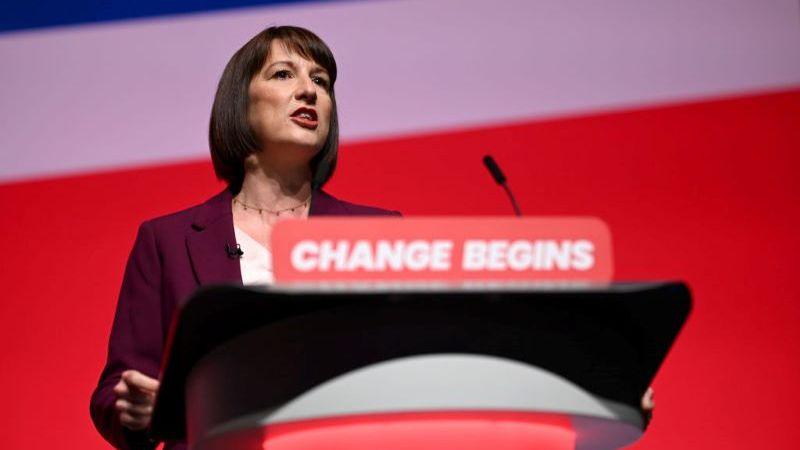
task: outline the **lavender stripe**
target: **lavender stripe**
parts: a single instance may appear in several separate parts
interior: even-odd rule
[[[269,24],[296,24],[313,29],[330,43],[342,69],[337,87],[344,139],[351,141],[616,108],[796,86],[800,85],[800,30],[796,0],[731,0],[648,2],[625,0],[598,2],[572,0],[508,1],[388,1],[348,2],[272,7],[0,35],[0,181],[206,156],[206,124],[216,81],[230,55],[254,33]]]

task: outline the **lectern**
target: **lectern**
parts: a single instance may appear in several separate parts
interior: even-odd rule
[[[181,309],[169,339],[150,433],[159,440],[186,439],[194,450],[400,449],[485,448],[611,449],[630,444],[642,435],[644,424],[638,404],[691,309],[688,287],[678,282],[596,284],[500,284],[420,285],[340,284],[254,288],[223,286],[202,289]]]

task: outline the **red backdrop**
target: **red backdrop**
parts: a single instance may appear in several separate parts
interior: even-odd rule
[[[634,110],[346,145],[342,147],[339,170],[327,189],[344,199],[402,210],[407,215],[505,215],[511,212],[503,191],[495,185],[481,164],[481,156],[490,152],[503,167],[526,215],[594,215],[609,223],[614,242],[617,280],[681,279],[690,283],[695,303],[693,314],[655,381],[657,407],[651,428],[635,449],[792,448],[800,438],[795,409],[800,397],[796,388],[800,363],[800,290],[795,279],[800,241],[796,238],[800,136],[800,89],[731,99]],[[6,404],[0,413],[0,448],[107,448],[93,428],[88,415],[88,400],[104,361],[107,340],[124,264],[140,221],[195,204],[221,189],[207,161],[2,185],[0,203],[5,214],[0,230],[4,264],[1,274],[0,330],[3,346],[0,375]]]

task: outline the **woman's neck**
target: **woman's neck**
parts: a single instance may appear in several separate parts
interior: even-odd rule
[[[312,174],[310,168],[306,165],[290,168],[283,168],[278,170],[260,162],[258,157],[254,157],[245,162],[245,174],[242,187],[237,197],[242,201],[250,205],[274,210],[292,206],[309,198],[311,194],[311,186]]]

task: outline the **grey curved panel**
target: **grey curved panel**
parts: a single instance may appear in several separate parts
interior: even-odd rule
[[[399,358],[367,366],[336,377],[304,393],[280,407],[248,415],[217,426],[206,435],[211,437],[279,423],[310,419],[353,415],[405,412],[458,411],[498,411],[543,412],[561,414],[571,417],[577,436],[577,448],[581,450],[595,450],[617,448],[635,441],[642,433],[642,419],[638,411],[626,405],[594,396],[573,383],[553,373],[534,366],[507,359],[483,355],[459,354],[435,354]]]

